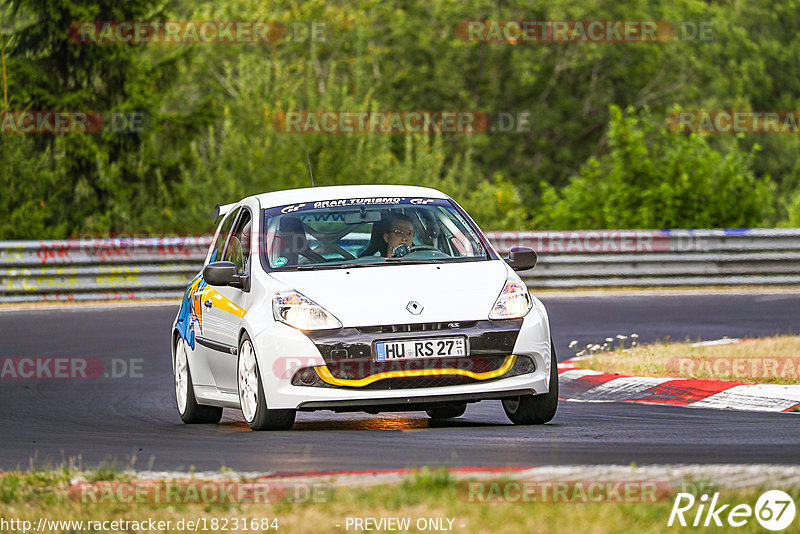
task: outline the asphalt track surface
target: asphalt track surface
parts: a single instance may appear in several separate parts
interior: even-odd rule
[[[800,419],[795,414],[739,412],[636,404],[562,402],[552,424],[517,428],[508,422],[498,400],[470,405],[463,418],[434,425],[420,412],[379,414],[318,412],[299,413],[293,430],[285,432],[250,432],[237,410],[226,410],[221,425],[182,425],[175,408],[169,352],[169,328],[178,306],[152,306],[0,311],[0,357],[43,356],[90,356],[108,363],[112,359],[143,359],[141,377],[86,380],[0,380],[0,469],[26,468],[77,459],[85,468],[114,461],[118,467],[166,470],[218,470],[221,466],[244,471],[285,472],[394,469],[432,465],[501,466],[589,464],[734,463],[800,463]],[[549,311],[560,361],[574,355],[566,346],[573,338],[584,344],[620,334],[638,333],[640,341],[756,337],[782,333],[800,333],[800,294],[717,294],[704,295],[571,297],[542,297]]]

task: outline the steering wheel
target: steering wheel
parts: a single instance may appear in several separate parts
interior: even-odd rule
[[[426,245],[413,245],[409,248],[409,252],[413,252],[425,250],[431,250],[439,252],[442,252],[437,247]]]
[[[408,254],[419,251],[428,250],[437,252],[445,256],[447,255],[437,248],[433,246],[425,245],[419,245],[409,246],[402,244],[395,248],[391,256],[394,258],[398,257],[402,257]]]

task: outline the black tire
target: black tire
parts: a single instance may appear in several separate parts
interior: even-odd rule
[[[555,349],[551,341],[551,356],[550,387],[548,393],[536,395],[525,395],[502,401],[504,410],[511,422],[517,425],[543,424],[552,420],[557,412],[559,390],[557,361]]]
[[[456,418],[464,414],[466,410],[466,402],[461,404],[449,405],[435,407],[425,411],[429,417],[434,420]]]
[[[288,409],[268,409],[267,404],[257,360],[256,357],[255,364],[255,368],[257,384],[257,395],[256,408],[252,421],[247,420],[247,415],[243,412],[245,420],[250,428],[255,431],[278,430],[289,430],[294,425],[296,414],[296,410]],[[244,344],[249,342],[251,347],[253,347],[249,337],[245,332],[240,342],[238,359],[242,358]],[[241,388],[239,384],[240,379],[239,368],[240,361],[237,361],[237,389],[240,393],[240,402],[241,400]]]
[[[188,364],[188,357],[187,355],[186,370],[187,389],[186,396],[186,406],[182,408],[179,401],[176,387],[176,404],[182,421],[186,424],[217,424],[221,419],[223,412],[223,408],[214,406],[202,405],[198,404],[193,391],[193,385],[190,368]],[[177,352],[181,347],[181,338],[176,339],[176,365],[174,368],[175,373],[178,373],[177,364]]]

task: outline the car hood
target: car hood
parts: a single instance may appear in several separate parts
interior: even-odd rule
[[[469,321],[486,319],[508,276],[508,270],[503,260],[474,262],[407,265],[393,265],[312,271],[272,272],[270,276],[313,300],[337,317],[345,327],[454,321]],[[407,308],[412,300],[422,305],[422,312],[413,315]]]

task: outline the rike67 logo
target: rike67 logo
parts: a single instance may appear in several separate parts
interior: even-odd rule
[[[795,503],[791,496],[781,490],[770,490],[763,493],[758,499],[754,507],[747,504],[740,504],[720,503],[719,498],[719,493],[714,493],[709,500],[709,494],[702,494],[698,500],[691,493],[677,493],[667,525],[671,527],[676,523],[682,526],[703,527],[743,527],[754,517],[763,528],[772,531],[781,531],[792,525],[796,514],[796,508]]]

